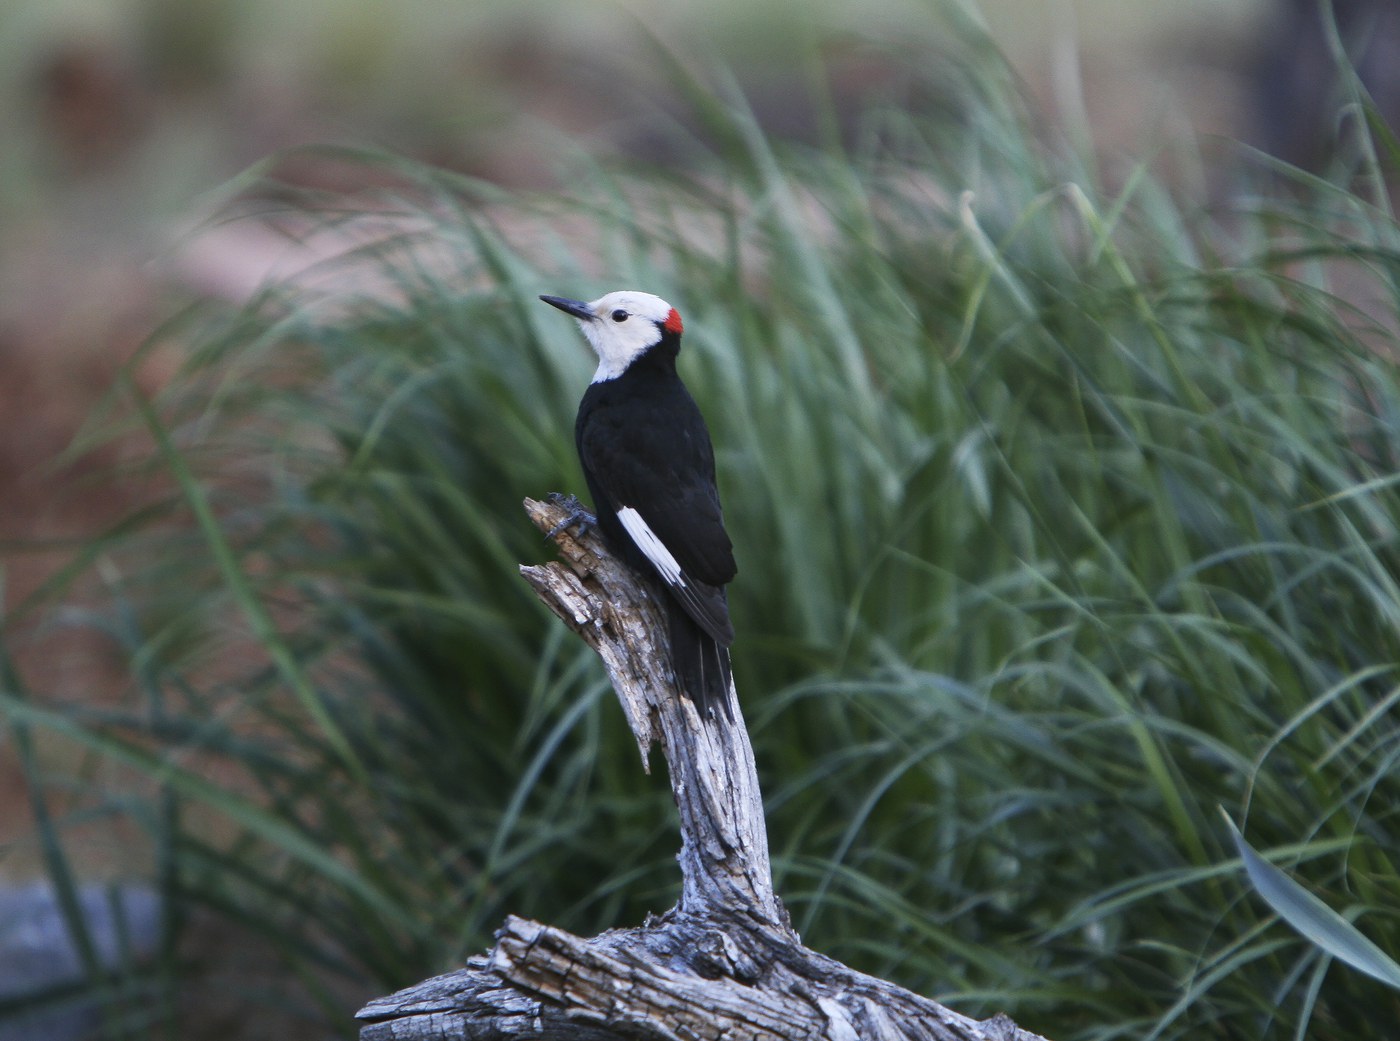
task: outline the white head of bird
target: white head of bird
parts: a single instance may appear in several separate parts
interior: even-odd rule
[[[564,311],[577,319],[589,343],[599,358],[599,365],[593,378],[594,383],[614,379],[621,375],[635,359],[659,343],[666,332],[680,336],[682,324],[679,314],[670,304],[655,295],[634,291],[618,291],[609,293],[590,303],[552,296],[541,296],[542,300]]]

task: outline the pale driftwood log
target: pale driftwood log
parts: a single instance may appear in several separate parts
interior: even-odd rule
[[[458,970],[372,1002],[359,1012],[362,1041],[507,1041],[532,1037],[549,1041],[828,1039],[832,1041],[1045,1041],[1000,1015],[979,1022],[885,981],[862,974],[803,946],[773,890],[764,816],[750,742],[739,710],[733,723],[701,720],[690,701],[677,694],[667,661],[664,620],[646,584],[606,552],[596,533],[578,537],[572,528],[554,536],[565,562],[522,567],[522,572],[545,604],[601,655],[637,741],[645,769],[652,743],[662,744],[680,814],[682,893],[678,906],[635,929],[614,930],[590,939],[512,915],[499,930],[494,950]],[[526,501],[527,512],[541,531],[550,531],[568,515],[559,503]]]

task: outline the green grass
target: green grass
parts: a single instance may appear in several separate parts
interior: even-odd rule
[[[129,666],[127,702],[101,710],[12,676],[2,704],[17,735],[36,729],[139,772],[128,811],[151,834],[170,898],[260,937],[286,971],[274,997],[346,1034],[353,1001],[446,969],[482,948],[505,913],[529,914],[585,933],[637,922],[676,897],[673,818],[664,778],[643,776],[596,661],[533,601],[515,567],[549,556],[518,507],[522,497],[583,489],[571,445],[572,414],[592,366],[575,330],[535,297],[643,287],[677,304],[688,326],[681,366],[709,419],[741,575],[732,588],[736,671],[767,795],[778,888],[809,945],[981,1015],[999,1009],[1052,1038],[1352,1039],[1400,1018],[1400,995],[1320,954],[1251,893],[1221,807],[1256,849],[1310,887],[1393,958],[1400,950],[1399,844],[1400,447],[1400,229],[1382,203],[1296,174],[1287,201],[1249,195],[1222,214],[1202,214],[1140,168],[1111,178],[1033,140],[999,76],[973,67],[954,122],[872,113],[870,133],[845,151],[790,151],[763,138],[740,108],[697,100],[717,145],[686,141],[696,179],[577,166],[568,198],[505,200],[443,174],[368,158],[401,188],[334,206],[431,218],[431,229],[345,259],[345,270],[376,271],[387,291],[344,300],[279,286],[236,315],[196,309],[159,336],[191,347],[191,361],[169,392],[110,421],[148,430],[164,506],[88,550],[97,567],[69,587]],[[52,820],[44,839],[61,861],[65,820]]]

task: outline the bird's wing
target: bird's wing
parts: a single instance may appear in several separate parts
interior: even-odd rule
[[[665,543],[657,536],[640,512],[628,505],[617,510],[618,520],[631,538],[693,620],[721,645],[726,646],[733,641],[733,629],[729,619],[726,599],[721,586],[702,582],[687,574]]]
[[[671,454],[662,453],[657,446],[618,429],[587,424],[580,432],[578,451],[596,498],[607,500],[596,505],[613,509],[627,534],[697,624],[724,646],[733,641],[723,586],[735,576],[736,568],[715,488],[713,456],[707,437],[703,444],[671,445]]]

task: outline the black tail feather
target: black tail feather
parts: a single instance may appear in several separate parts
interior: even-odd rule
[[[711,718],[718,707],[731,724],[734,720],[731,698],[731,672],[729,651],[698,626],[681,605],[672,600],[669,605],[670,641],[673,668],[681,691],[694,702],[702,718]]]

